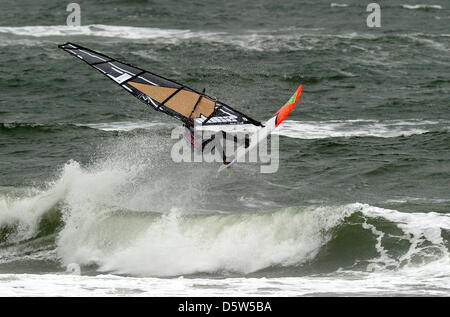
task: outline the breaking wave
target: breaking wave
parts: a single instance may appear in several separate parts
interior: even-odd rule
[[[172,166],[170,176],[165,168],[154,169],[156,163],[147,157],[148,150],[140,139],[141,152],[124,157],[111,154],[104,160],[85,167],[74,161],[69,162],[63,167],[59,176],[42,189],[33,188],[21,191],[0,190],[0,263],[23,261],[36,254],[34,259],[55,260],[66,266],[96,266],[98,271],[138,276],[173,276],[189,274],[266,274],[300,276],[313,272],[334,272],[340,270],[363,272],[403,270],[448,258],[448,241],[450,230],[450,215],[434,213],[406,213],[359,203],[331,206],[316,205],[292,207],[274,210],[232,211],[203,211],[198,203],[207,187],[205,175],[198,171],[194,174],[175,173]],[[193,188],[190,184],[200,184],[200,188]],[[442,270],[450,270],[448,264]]]

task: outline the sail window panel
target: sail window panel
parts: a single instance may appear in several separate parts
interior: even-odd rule
[[[142,83],[152,84],[155,85],[160,86],[173,88],[177,88],[181,87],[181,85],[172,81],[167,80],[159,76],[146,72],[137,78],[138,80],[143,81]]]
[[[110,65],[117,71],[124,73],[126,73],[132,76],[139,74],[143,70],[124,64],[117,61],[115,61],[113,62],[107,63]]]
[[[75,53],[82,57],[83,60],[90,64],[106,62],[110,60],[108,57],[103,55],[88,51],[89,50],[77,49],[79,50],[74,50],[74,54]]]

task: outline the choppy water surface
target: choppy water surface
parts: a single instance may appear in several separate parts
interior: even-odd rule
[[[450,271],[449,245],[450,229],[450,73],[450,8],[444,0],[407,1],[382,1],[382,28],[372,30],[365,25],[366,5],[360,1],[262,1],[256,4],[233,1],[220,2],[162,1],[81,1],[82,27],[64,27],[67,11],[59,1],[7,1],[2,1],[0,21],[0,295],[274,295],[278,296],[321,295],[450,295]],[[217,176],[217,166],[205,164],[183,165],[170,161],[170,131],[179,123],[146,107],[81,62],[57,49],[57,44],[73,41],[199,89],[206,87],[209,93],[259,120],[266,120],[287,100],[299,82],[305,85],[301,103],[280,129],[280,170],[274,174],[260,174],[258,165],[236,164],[231,175]]]

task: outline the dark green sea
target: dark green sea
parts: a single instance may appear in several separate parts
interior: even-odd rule
[[[78,2],[81,8],[81,27],[66,26],[68,1],[44,0],[2,0],[0,4],[0,295],[185,295],[369,296],[450,296],[450,2],[442,0],[403,0],[377,1],[381,6],[381,28],[371,28],[366,25],[368,1],[354,0],[218,1],[106,0]],[[218,164],[177,164],[170,159],[172,129],[181,123],[144,105],[99,73],[56,47],[64,42],[73,42],[201,90],[205,87],[208,94],[261,121],[267,120],[285,103],[299,84],[303,84],[302,100],[280,129],[280,157],[278,173],[261,175],[258,164],[236,164],[230,173],[217,174]]]

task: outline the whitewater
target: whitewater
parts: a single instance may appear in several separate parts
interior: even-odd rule
[[[450,215],[435,213],[407,213],[360,203],[337,205],[316,204],[283,208],[255,208],[238,212],[227,210],[206,210],[200,208],[201,190],[172,184],[165,174],[154,173],[154,166],[166,171],[164,166],[146,152],[156,144],[138,136],[132,142],[126,138],[104,152],[105,157],[84,167],[74,160],[64,165],[58,175],[43,188],[30,188],[12,191],[1,187],[0,210],[0,237],[3,246],[0,255],[2,265],[24,261],[52,261],[59,264],[63,270],[58,273],[31,274],[1,274],[0,295],[102,296],[197,295],[287,296],[331,294],[384,295],[449,295],[450,267],[447,237],[450,231]],[[338,245],[344,231],[355,230],[367,240],[362,247],[356,243],[351,247],[372,249],[366,258],[347,254],[350,258],[332,269],[306,274],[316,266],[323,265],[328,253],[341,256]],[[188,179],[184,183],[194,182],[206,188],[207,173],[187,173],[180,168],[174,175]],[[121,149],[130,146],[135,150],[124,156]],[[208,274],[220,275],[221,279],[207,279]],[[402,248],[393,249],[393,241]]]

